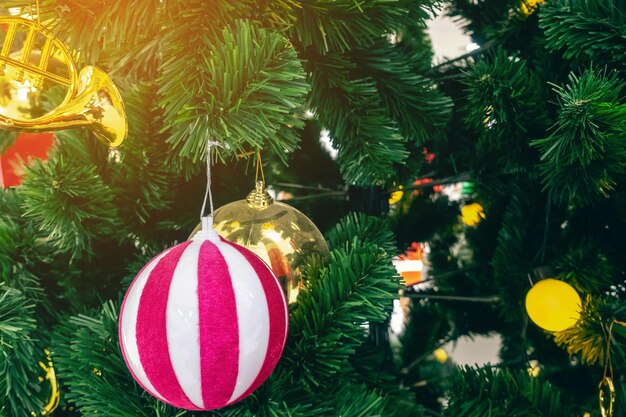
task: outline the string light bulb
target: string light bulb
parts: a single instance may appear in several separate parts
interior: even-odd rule
[[[580,296],[573,287],[562,281],[551,278],[540,280],[535,284],[527,294],[525,301],[526,310],[531,320],[540,327],[545,330],[552,332],[563,331],[575,325],[579,321],[582,302]]]

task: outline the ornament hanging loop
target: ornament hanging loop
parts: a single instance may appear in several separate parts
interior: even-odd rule
[[[255,182],[255,189],[251,192],[250,192],[246,198],[247,203],[251,207],[262,211],[272,205],[274,201],[265,188],[265,179],[262,164],[260,149],[257,153],[256,175]],[[259,171],[261,175],[261,180],[259,180]]]
[[[214,207],[211,188],[212,181],[211,170],[212,162],[211,158],[212,146],[220,146],[222,145],[218,142],[207,139],[206,168],[206,176],[207,180],[205,194],[200,214],[200,220],[203,228],[192,238],[195,239],[208,239],[212,241],[216,241],[219,240],[219,236],[213,229],[213,219]],[[209,215],[205,216],[207,201],[209,204]]]
[[[265,185],[265,179],[261,155],[261,151],[259,149],[257,152],[257,159],[256,170],[255,183],[258,184],[259,182],[259,171],[261,175],[261,179],[264,185]]]
[[[615,392],[615,388],[611,377],[605,376],[602,380],[599,385],[599,401],[600,409],[602,417],[612,417],[614,411],[613,409],[616,395]],[[608,399],[604,394],[608,392]]]
[[[614,405],[616,397],[616,393],[613,381],[613,369],[611,357],[611,347],[612,333],[614,325],[626,326],[626,323],[615,320],[614,319],[611,323],[607,332],[603,323],[602,328],[607,344],[603,378],[598,385],[599,392],[598,396],[600,409],[602,417],[613,417],[614,411]]]

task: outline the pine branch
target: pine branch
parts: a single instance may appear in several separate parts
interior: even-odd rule
[[[161,54],[161,46],[163,42],[162,32],[158,26],[155,28],[151,28],[155,33],[148,34],[143,38],[130,45],[125,45],[125,49],[109,49],[103,52],[99,58],[98,65],[103,68],[106,68],[108,74],[122,94],[124,94],[123,82],[129,80],[153,80],[158,78],[158,59]]]
[[[49,304],[44,295],[39,280],[30,272],[36,262],[48,260],[50,248],[38,241],[35,230],[31,222],[21,217],[21,206],[22,202],[15,190],[0,190],[0,212],[4,213],[0,221],[0,280],[12,288],[19,291],[31,301],[37,303]]]
[[[150,410],[155,407],[156,400],[147,400],[147,394],[135,383],[125,367],[118,343],[117,332],[118,306],[111,302],[106,302],[101,311],[93,311],[88,314],[67,318],[55,329],[51,348],[58,369],[57,376],[62,380],[65,401],[76,404],[83,414],[90,415],[102,414],[113,417],[142,416],[148,417],[154,415]],[[163,415],[176,415],[172,413]]]
[[[22,228],[14,219],[19,218],[20,212],[19,201],[15,192],[8,190],[0,190],[0,209],[4,216],[0,220],[0,279],[7,279],[11,277],[15,270],[15,265],[19,262],[21,257],[19,251],[23,250],[25,251],[35,243],[33,238],[28,239]]]
[[[500,47],[488,58],[479,60],[470,67],[463,82],[466,87],[467,101],[463,108],[466,123],[478,134],[479,140],[477,147],[477,154],[489,153],[499,160],[504,167],[510,169],[529,159],[529,138],[544,134],[548,121],[541,86],[537,78],[529,69],[525,60],[510,55],[504,48]]]
[[[431,69],[434,55],[432,48],[432,42],[426,22],[433,17],[441,6],[440,2],[436,2],[430,7],[412,11],[409,25],[397,28],[395,34],[396,48],[400,50],[405,59],[412,67],[414,72],[421,75],[427,75]]]
[[[626,318],[626,304],[604,296],[597,296],[587,295],[582,305],[581,317],[575,326],[555,334],[554,339],[556,344],[566,349],[570,355],[580,355],[583,364],[604,366],[608,357],[612,360],[612,366],[623,369],[626,364],[626,352],[624,348],[626,341],[626,330],[621,324],[614,324],[611,333],[611,341],[610,350],[608,349],[607,340],[611,324],[615,319],[622,324]]]
[[[0,391],[3,397],[0,401],[0,413],[5,413],[7,417],[18,417],[30,415],[32,411],[42,410],[44,405],[42,393],[43,389],[37,378],[37,361],[44,354],[38,355],[36,351],[36,345],[31,335],[36,330],[36,322],[33,302],[25,297],[23,293],[0,282]]]
[[[69,253],[74,257],[78,258],[90,253],[92,242],[100,236],[111,233],[115,225],[116,211],[111,193],[97,173],[95,165],[77,166],[66,160],[61,156],[50,158],[47,162],[37,161],[27,170],[26,178],[19,191],[23,199],[24,215],[32,219],[38,226],[40,231],[50,244],[60,251]]]
[[[365,339],[367,329],[357,324],[375,321],[384,321],[390,309],[398,283],[389,255],[376,245],[366,242],[368,235],[362,233],[358,239],[351,238],[345,248],[332,250],[327,268],[310,267],[305,273],[307,277],[307,290],[300,293],[297,304],[291,309],[290,338],[282,365],[292,370],[292,377],[299,379],[310,389],[318,389],[328,383],[330,378],[335,378],[350,371],[349,360]],[[353,230],[365,233],[364,227],[360,225]],[[347,219],[342,227],[346,227],[350,224]]]
[[[366,335],[366,329],[354,324],[372,321],[383,321],[391,306],[391,301],[394,297],[393,291],[399,283],[392,278],[395,274],[388,256],[381,252],[379,248],[370,244],[348,250],[338,249],[332,251],[328,267],[317,271],[315,276],[309,275],[307,289],[300,294],[296,305],[291,312],[290,337],[285,364],[294,368],[294,373],[312,387],[323,385],[325,381],[342,374],[349,369],[348,360],[354,354],[356,347],[363,343]]]
[[[319,391],[306,397],[290,397],[287,402],[278,402],[274,401],[260,408],[243,408],[235,406],[220,410],[219,417],[285,417],[289,416],[296,417],[319,417],[326,416],[359,417],[381,416],[398,417],[422,417],[421,408],[416,406],[410,401],[404,402],[375,390],[368,389],[366,385],[346,382],[327,387],[327,392]],[[259,391],[264,391],[265,384],[251,396],[257,396]],[[247,399],[243,402],[252,402]]]
[[[292,416],[297,417],[322,417],[332,414],[332,407],[329,403],[325,403],[320,392],[316,395],[306,392],[299,382],[294,382],[289,376],[289,370],[279,366],[267,381],[253,393],[242,401],[232,406],[221,409],[215,413],[215,417],[237,417],[241,416],[262,417]]]
[[[356,136],[341,136],[331,129],[331,138],[338,148],[339,152],[337,161],[346,182],[363,185],[378,185],[386,183],[395,173],[396,164],[404,164],[409,155],[404,146],[405,139],[399,133],[394,125],[390,120],[386,112],[379,103],[367,102],[360,106],[354,102],[355,108],[364,109],[368,117],[362,117],[357,121],[354,116],[339,120],[340,113],[336,114],[331,122],[330,126],[337,127],[339,131],[347,124],[358,124]]]
[[[347,54],[330,53],[325,55],[308,56],[307,70],[310,74],[311,93],[309,97],[310,109],[315,112],[323,126],[329,129],[333,143],[339,150],[338,162],[345,180],[349,183],[368,184],[383,183],[395,173],[394,164],[401,164],[408,156],[405,146],[406,139],[401,136],[395,124],[390,117],[382,102],[374,79],[370,77],[360,77],[354,73],[356,65]]]
[[[588,239],[584,238],[580,241],[577,239],[571,242],[571,247],[566,252],[562,254],[562,258],[557,261],[555,266],[559,277],[579,289],[582,293],[589,294],[600,294],[612,285],[615,281],[613,275],[614,273],[613,266],[607,257],[605,249],[601,243],[594,239]]]
[[[338,248],[344,246],[353,247],[357,247],[361,244],[373,244],[379,247],[389,254],[389,256],[393,256],[397,249],[395,242],[395,237],[389,227],[388,222],[376,217],[367,215],[360,213],[351,213],[340,220],[340,222],[328,233],[327,237],[330,247]]]
[[[400,411],[417,413],[421,408],[414,403],[410,390],[401,381],[400,369],[396,365],[392,352],[380,348],[370,337],[368,341],[358,348],[356,353],[350,362],[356,373],[357,379],[357,383],[365,386],[368,390],[382,394],[390,399],[394,406],[395,411],[400,412]],[[381,372],[384,368],[387,372]]]
[[[333,143],[339,150],[338,162],[346,182],[369,185],[384,183],[393,176],[398,164],[403,164],[408,156],[405,143],[409,139],[420,142],[432,137],[447,120],[449,101],[431,87],[431,83],[413,72],[410,47],[406,45],[396,48],[389,46],[385,36],[395,32],[406,34],[406,29],[418,26],[433,2],[401,1],[392,0],[356,3],[315,1],[304,4],[290,37],[305,59],[312,89],[308,104],[319,118],[322,125],[330,130]]]
[[[529,290],[528,274],[535,267],[542,265],[546,258],[546,254],[540,252],[545,249],[546,227],[550,232],[550,214],[546,206],[545,197],[540,192],[536,184],[511,190],[511,196],[506,206],[497,238],[497,243],[490,264],[493,269],[495,289],[503,302],[501,306],[504,320],[510,323],[520,322],[525,319],[526,313],[523,307],[524,294]],[[538,223],[536,219],[543,219]]]
[[[396,402],[393,398],[376,391],[368,390],[366,386],[353,384],[346,384],[339,387],[334,394],[333,398],[340,400],[335,403],[335,410],[332,415],[347,417],[385,416],[396,417],[419,417],[423,416],[420,408]]]
[[[580,62],[584,60],[595,65],[610,64],[623,70],[626,59],[626,2],[622,0],[606,0],[601,2],[586,0],[557,0],[547,2],[541,9],[539,15],[539,24],[546,34],[547,40],[547,48],[551,50],[562,50],[565,59],[574,59]]]
[[[568,404],[561,400],[560,392],[551,385],[531,376],[523,371],[512,371],[500,368],[495,370],[489,367],[479,368],[466,367],[462,369],[452,383],[448,392],[449,404],[445,412],[445,416],[456,417],[482,417],[488,415],[502,417],[569,417],[574,415]]]
[[[427,141],[436,139],[441,135],[449,120],[452,104],[451,100],[435,88],[432,81],[415,73],[411,66],[412,62],[406,59],[400,48],[392,46],[385,40],[376,42],[371,48],[353,50],[351,54],[351,60],[356,63],[358,71],[373,78],[383,103],[388,110],[391,118],[398,123],[399,129],[402,136],[420,145]]]
[[[453,0],[447,8],[446,13],[462,25],[465,31],[472,36],[473,40],[479,44],[483,44],[487,40],[498,38],[503,35],[503,26],[506,27],[508,20],[512,18],[515,10],[519,10],[521,2],[518,0],[509,0],[487,1],[476,2],[472,0]]]
[[[588,205],[599,198],[608,195],[615,185],[615,176],[623,172],[626,161],[626,150],[623,135],[626,130],[626,104],[621,103],[620,93],[626,84],[613,73],[589,69],[580,76],[570,74],[568,86],[553,86],[558,95],[560,108],[558,118],[549,137],[533,141],[532,146],[537,147],[541,154],[541,162],[539,167],[545,189],[550,191],[555,202],[562,204]]]
[[[142,83],[126,87],[124,97],[126,110],[130,121],[128,138],[115,156],[108,161],[108,182],[114,195],[114,203],[119,209],[120,216],[125,219],[126,233],[120,233],[125,239],[128,234],[138,235],[140,231],[158,211],[165,211],[174,203],[175,193],[173,189],[176,185],[180,169],[177,165],[169,162],[171,150],[165,142],[165,137],[157,132],[162,122],[162,111],[156,107],[157,96],[155,87]],[[129,188],[130,183],[135,185]]]
[[[378,0],[363,2],[356,2],[349,0],[330,1],[326,0],[307,0],[302,2],[294,12],[296,16],[296,22],[289,35],[293,42],[303,49],[313,48],[320,54],[325,54],[329,52],[346,52],[355,46],[368,47],[395,28],[410,25],[412,12],[432,5],[433,1],[397,0]]]
[[[288,31],[293,26],[297,19],[296,12],[302,7],[300,0],[259,0],[252,2],[254,5],[259,16],[258,20],[262,22],[264,26],[272,30],[284,33]]]
[[[104,55],[113,53],[130,48],[134,45],[142,43],[153,36],[158,25],[160,0],[133,0],[122,2],[103,2],[97,1],[85,3],[79,0],[40,0],[41,19],[72,49],[80,52],[80,61],[90,64],[94,64],[100,61]],[[21,3],[25,10],[32,6],[32,2],[9,0],[17,5]]]
[[[202,54],[202,61],[198,67],[189,66],[189,57],[170,41],[161,69],[162,73],[159,83],[160,105],[165,108],[165,129],[171,133],[169,141],[180,156],[192,158],[195,162],[206,153],[207,139],[217,141],[228,146],[220,154],[242,153],[247,146],[256,149],[267,147],[282,151],[293,151],[299,139],[292,129],[288,134],[285,130],[279,139],[275,135],[283,127],[291,127],[299,122],[292,114],[303,102],[307,89],[303,70],[294,50],[283,36],[257,27],[247,21],[236,21],[232,27],[224,28],[219,39],[215,40],[204,37],[195,40],[197,47],[196,54]],[[182,89],[180,79],[190,80]],[[186,33],[189,28],[179,28]]]

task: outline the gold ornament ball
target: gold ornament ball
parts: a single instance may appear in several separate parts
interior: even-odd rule
[[[474,227],[478,225],[485,217],[484,209],[482,205],[478,203],[472,203],[466,205],[462,207],[461,212],[461,219],[464,224],[470,227]]]
[[[263,182],[260,181],[246,199],[230,203],[216,210],[213,217],[213,227],[221,237],[245,247],[253,252],[268,264],[280,281],[289,303],[294,302],[302,285],[301,268],[308,257],[312,255],[318,255],[326,258],[330,252],[322,234],[311,220],[298,210],[286,204],[274,201],[265,190]],[[192,236],[201,229],[200,224],[192,234]]]
[[[582,302],[579,295],[573,287],[562,281],[550,278],[539,281],[535,284],[527,294],[525,302],[526,309],[531,320],[540,327],[545,330],[553,332],[565,330],[575,325],[579,319]]]

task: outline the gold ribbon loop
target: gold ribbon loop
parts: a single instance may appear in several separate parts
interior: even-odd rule
[[[613,417],[613,409],[616,395],[615,392],[615,388],[611,377],[605,376],[600,383],[598,387],[599,389],[599,401],[600,409],[602,417]],[[608,397],[609,398],[604,394],[608,393]]]

